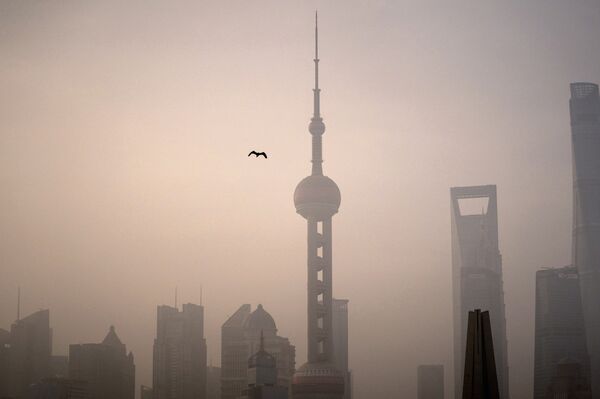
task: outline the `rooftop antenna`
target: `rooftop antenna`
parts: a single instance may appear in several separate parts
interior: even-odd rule
[[[200,303],[199,303],[201,307],[203,304],[203,287],[204,286],[200,285]]]
[[[175,290],[175,308],[179,309],[178,308],[178,288],[176,285]]]
[[[17,301],[17,321],[21,320],[20,319],[20,299],[21,297],[20,286],[18,286]]]

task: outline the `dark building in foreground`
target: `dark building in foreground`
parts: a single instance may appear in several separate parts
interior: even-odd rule
[[[221,399],[237,399],[248,385],[248,358],[258,350],[260,343],[261,333],[264,340],[264,348],[276,361],[278,386],[289,388],[295,368],[295,348],[287,338],[277,335],[277,329],[274,319],[264,308],[261,304],[252,312],[250,304],[244,304],[222,325],[221,334]]]
[[[454,354],[455,398],[461,398],[461,373],[464,367],[465,341],[467,329],[467,315],[471,309],[485,309],[489,312],[495,347],[497,374],[501,399],[509,399],[507,342],[502,267],[502,262],[498,241],[498,225],[496,185],[485,186],[461,187],[451,188],[451,229],[453,280],[454,324]],[[469,213],[466,206],[462,209],[464,204],[474,199],[487,200],[487,210],[483,209],[480,213]]]
[[[292,389],[294,399],[342,399],[344,395],[344,386],[345,374],[336,367],[334,356],[332,289],[333,270],[332,255],[332,218],[338,211],[341,201],[340,189],[333,180],[323,174],[322,136],[326,130],[320,112],[320,104],[318,40],[318,27],[315,25],[315,83],[313,103],[313,116],[309,125],[309,131],[312,137],[312,174],[299,182],[294,193],[295,211],[307,220],[307,304],[308,358],[307,363],[300,367],[294,375]]]
[[[69,345],[69,379],[86,381],[89,399],[133,399],[135,395],[135,367],[132,352],[127,353],[125,344],[122,343],[117,335],[112,325],[102,343],[96,344],[83,344]]]
[[[588,378],[579,362],[569,359],[565,359],[557,364],[555,371],[546,391],[545,399],[592,399]]]
[[[51,331],[49,321],[49,310],[41,310],[17,321],[11,326],[9,357],[9,396],[19,399],[26,398],[29,386],[51,375]]]
[[[600,98],[598,85],[590,83],[572,83],[571,88],[570,110],[573,166],[573,201],[574,211],[572,255],[573,265],[577,267],[579,273],[583,311],[590,362],[592,392],[595,399],[600,398]]]
[[[417,376],[418,386],[417,395],[418,399],[444,399],[444,370],[443,365],[422,365],[418,367],[418,378]]]
[[[201,305],[189,304],[184,304],[181,312],[176,308],[168,306],[159,306],[157,310],[157,331],[154,343],[153,362],[153,391],[154,399],[206,399],[206,384],[207,350],[204,335],[204,309]]]
[[[561,268],[540,270],[536,274],[536,307],[535,330],[534,383],[534,399],[545,399],[550,382],[556,371],[559,362],[566,358],[570,358],[578,362],[584,375],[589,379],[589,364],[586,344],[579,283],[579,278],[576,268],[569,266]]]
[[[499,389],[497,376],[491,325],[489,312],[477,310],[468,312],[468,324],[466,342],[466,348],[462,395],[462,399],[499,399]]]

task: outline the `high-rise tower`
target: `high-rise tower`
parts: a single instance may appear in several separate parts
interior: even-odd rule
[[[581,303],[579,277],[575,267],[569,266],[560,268],[539,270],[536,275],[535,344],[534,367],[534,399],[545,399],[553,376],[556,374],[558,365],[565,359],[579,363],[584,376],[589,377],[589,368],[584,326]]]
[[[257,351],[261,340],[265,350],[276,359],[277,377],[277,385],[290,390],[291,381],[295,368],[295,348],[287,338],[278,335],[275,320],[260,304],[252,313],[250,304],[244,304],[221,326],[221,368],[220,372],[221,386],[221,399],[237,399],[248,385],[249,379],[247,361],[249,357]]]
[[[307,297],[308,316],[307,320],[308,346],[308,361],[294,375],[292,388],[294,399],[318,398],[323,399],[342,399],[344,392],[344,376],[334,365],[332,322],[332,216],[337,213],[341,200],[340,190],[333,180],[323,175],[322,162],[322,138],[325,128],[320,112],[320,95],[318,69],[319,65],[318,50],[318,26],[315,22],[315,69],[314,112],[308,129],[312,137],[312,173],[297,185],[294,195],[294,201],[297,212],[307,220],[307,268],[308,272]]]
[[[573,265],[577,267],[579,274],[583,313],[590,361],[591,381],[593,398],[600,399],[600,99],[598,85],[590,83],[572,83],[571,88],[570,110],[572,139],[573,175],[573,202],[574,210],[572,255]]]
[[[333,326],[334,348],[334,353],[335,363],[339,371],[343,373],[345,377],[345,388],[344,399],[352,399],[352,379],[351,372],[349,368],[349,357],[348,353],[349,345],[348,322],[348,306],[349,300],[345,299],[339,299],[333,298]]]
[[[90,399],[133,399],[135,395],[135,367],[132,352],[127,353],[126,347],[117,336],[115,329],[112,325],[101,344],[72,344],[69,348],[69,378],[87,382],[86,390]]]
[[[496,366],[501,399],[509,398],[507,341],[501,255],[499,251],[496,185],[461,187],[451,187],[452,230],[452,248],[454,316],[454,353],[455,399],[461,398],[462,383],[460,378],[464,369],[465,350],[469,310],[481,309],[489,312],[494,341]],[[487,201],[487,209],[473,213],[469,213],[469,201]]]
[[[154,342],[153,361],[153,399],[206,399],[206,360],[207,354],[206,341],[204,337],[204,306],[189,303],[184,305],[181,311],[177,308],[164,305],[157,307],[157,330]]]

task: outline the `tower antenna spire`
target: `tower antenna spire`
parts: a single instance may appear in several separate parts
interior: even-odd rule
[[[175,290],[175,308],[178,308],[178,288],[176,285]]]
[[[315,56],[314,60],[315,66],[315,77],[314,100],[314,107],[313,118],[320,118],[320,100],[319,77],[319,68],[318,62],[319,64],[318,47],[318,13],[319,12],[315,11]]]
[[[315,54],[314,63],[315,67],[314,76],[314,87],[313,91],[314,95],[314,106],[313,115],[309,127],[309,131],[312,136],[312,175],[323,175],[322,164],[322,136],[325,131],[325,127],[320,112],[320,99],[319,76],[319,65],[318,42],[318,14],[315,10]]]

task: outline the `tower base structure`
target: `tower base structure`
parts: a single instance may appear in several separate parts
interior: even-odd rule
[[[293,399],[344,399],[344,375],[336,368],[334,364],[327,362],[319,362],[317,363],[307,363],[300,367],[294,375],[292,385],[292,391]]]

